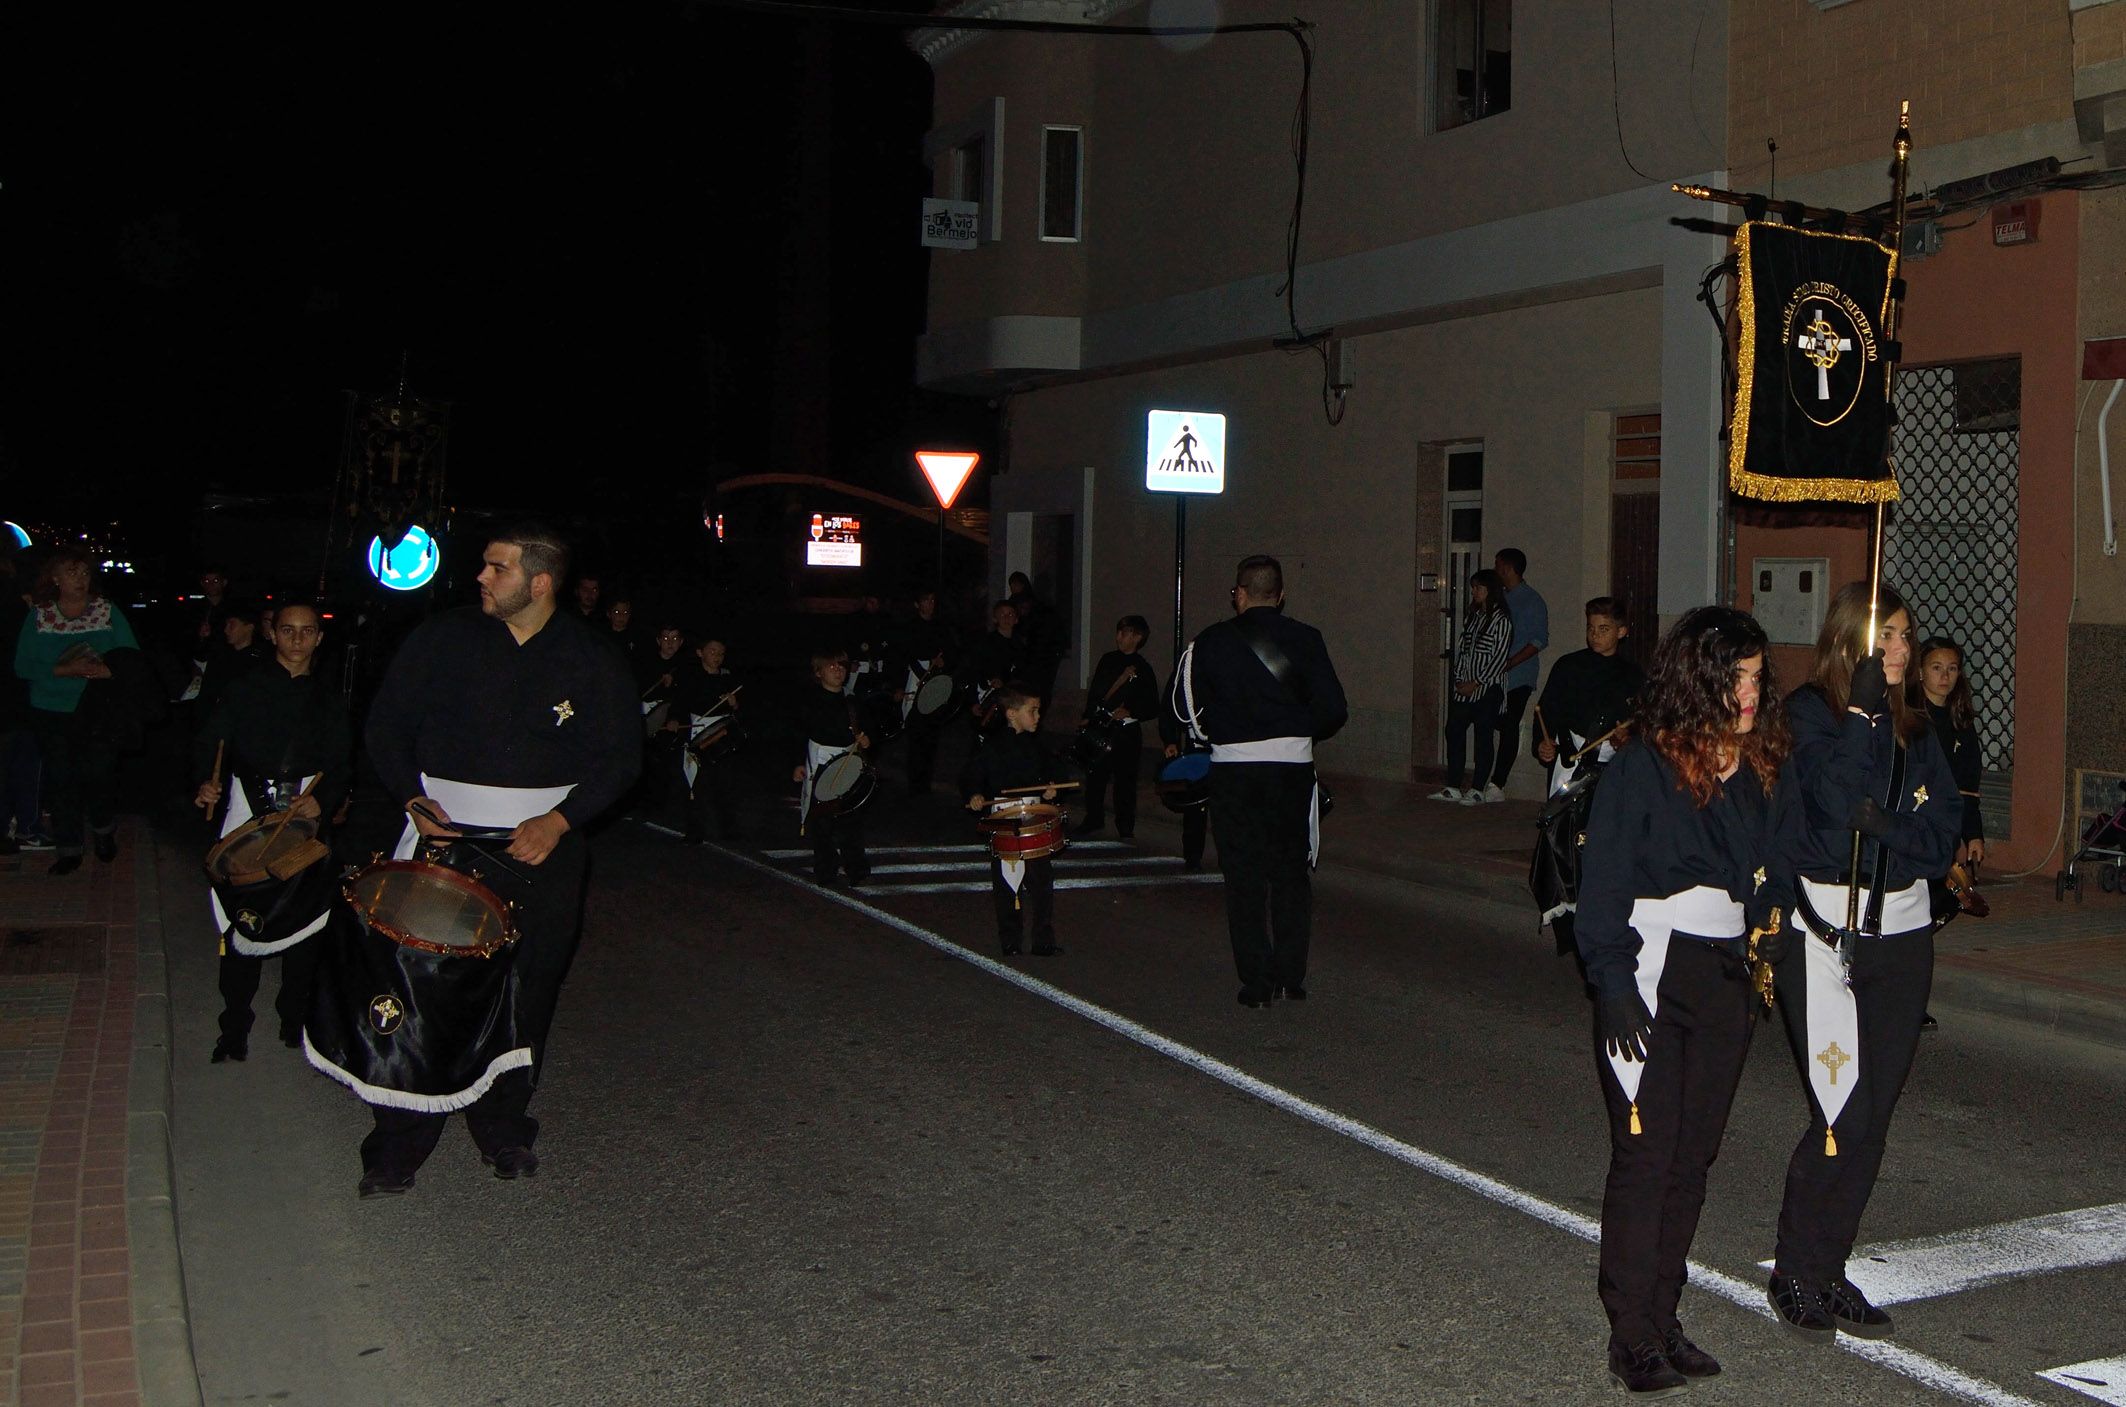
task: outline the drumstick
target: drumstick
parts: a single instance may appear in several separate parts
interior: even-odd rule
[[[740,685],[735,687],[717,700],[711,706],[711,711],[720,707],[725,703],[734,698],[741,691],[744,686]]]
[[[1576,765],[1580,759],[1595,751],[1629,725],[1630,720],[1625,720],[1594,740],[1572,755],[1567,765]]]
[[[217,748],[210,774],[209,780],[219,786],[226,749],[226,737],[217,742]],[[211,823],[215,807],[209,806],[207,810],[207,817]]]
[[[268,836],[261,853],[269,853],[274,842],[289,820],[293,818],[292,801],[290,808],[286,811]],[[325,774],[321,772],[311,778],[295,800],[310,796],[313,790]]]
[[[1005,796],[1039,794],[1051,789],[1059,791],[1076,789],[1083,785],[1079,782],[1061,782],[1041,785],[1001,789],[996,795]]]

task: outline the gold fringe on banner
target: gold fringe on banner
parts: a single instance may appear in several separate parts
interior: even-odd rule
[[[1761,222],[1747,221],[1737,229],[1734,241],[1738,255],[1737,354],[1737,389],[1730,425],[1729,486],[1732,491],[1754,499],[1776,502],[1835,502],[1870,505],[1898,501],[1901,496],[1893,470],[1880,479],[1788,478],[1760,474],[1745,468],[1756,366],[1756,306],[1751,275],[1750,233]],[[1862,236],[1822,234],[1827,238],[1849,239],[1877,245],[1889,254],[1890,261],[1878,326],[1884,326],[1899,265],[1898,251]]]

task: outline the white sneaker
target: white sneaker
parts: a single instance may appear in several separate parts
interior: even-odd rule
[[[1460,802],[1464,800],[1465,794],[1461,789],[1451,786],[1446,786],[1430,794],[1427,799],[1439,800],[1449,802]]]
[[[1464,792],[1459,803],[1464,806],[1478,806],[1483,804],[1483,797],[1481,792],[1476,789],[1472,788]]]
[[[1483,789],[1479,797],[1481,803],[1493,803],[1502,802],[1505,798],[1502,788],[1495,784],[1488,784]]]

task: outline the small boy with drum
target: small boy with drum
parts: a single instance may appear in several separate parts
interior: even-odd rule
[[[814,654],[811,667],[818,687],[803,691],[798,720],[805,737],[805,757],[793,770],[793,779],[804,787],[800,800],[801,826],[813,844],[815,879],[822,885],[833,883],[838,865],[850,884],[864,884],[870,868],[863,846],[861,811],[853,807],[817,806],[815,792],[821,773],[838,759],[867,751],[871,740],[856,727],[854,701],[843,693],[850,669],[846,651],[829,651]]]
[[[1054,848],[1062,848],[1064,814],[1054,806],[1033,807],[1031,789],[1038,788],[1041,803],[1053,803],[1060,766],[1037,741],[1042,706],[1037,695],[1023,686],[1008,683],[1000,692],[1001,711],[1007,728],[976,751],[961,774],[960,785],[969,811],[986,814],[993,802],[1022,809],[1021,831],[1030,823],[1054,828]],[[992,885],[1001,948],[1006,957],[1020,953],[1027,911],[1031,910],[1034,955],[1058,955],[1053,926],[1053,866],[1049,849],[1025,859],[1004,857],[993,850]],[[1003,795],[1012,790],[1024,793],[1017,798]]]

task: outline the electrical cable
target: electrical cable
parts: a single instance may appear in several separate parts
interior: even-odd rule
[[[1657,178],[1640,169],[1632,159],[1625,142],[1621,121],[1620,84],[1616,22],[1616,0],[1609,0],[1608,12],[1612,75],[1612,109],[1618,147],[1625,164],[1644,181],[1655,182]]]

